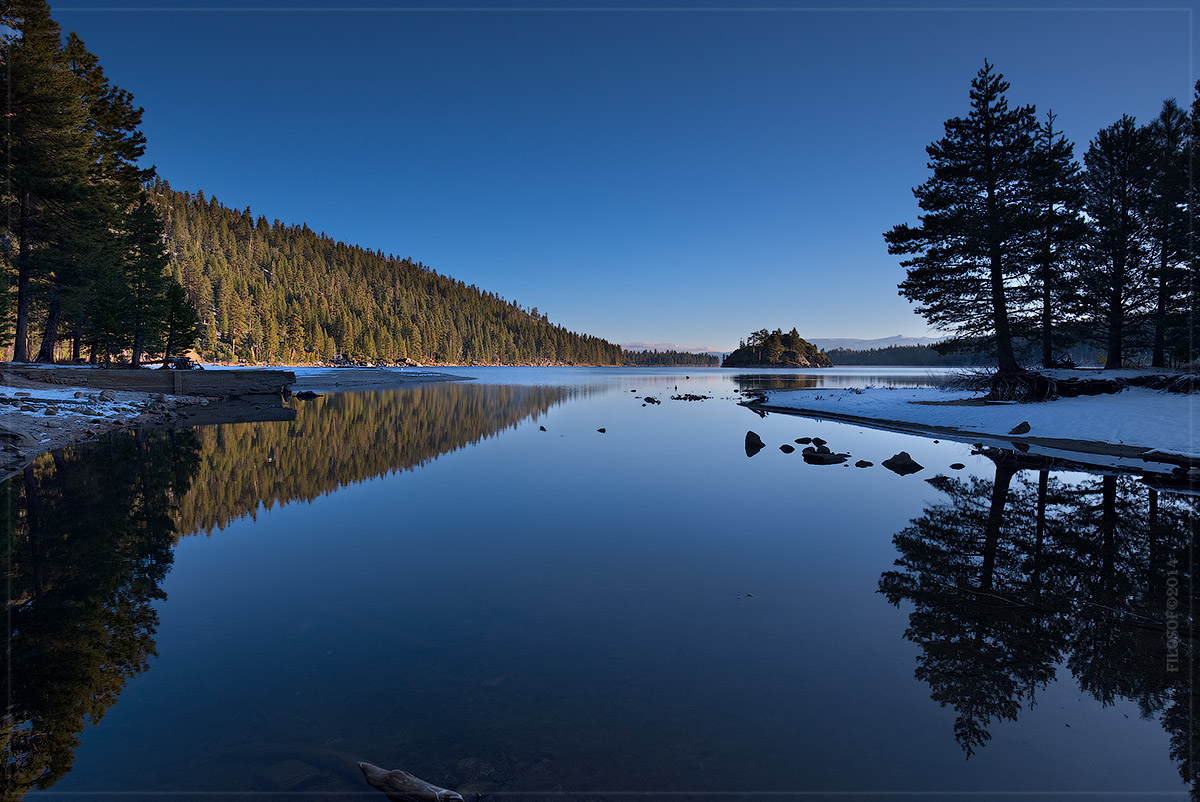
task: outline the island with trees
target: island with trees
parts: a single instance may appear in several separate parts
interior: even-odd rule
[[[832,367],[833,363],[823,351],[799,336],[797,329],[793,328],[790,332],[785,333],[780,329],[770,332],[764,329],[751,333],[747,339],[740,342],[738,348],[727,356],[722,363],[722,367],[798,367],[803,368]]]

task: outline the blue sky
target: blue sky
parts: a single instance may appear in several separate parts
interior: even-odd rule
[[[552,321],[617,342],[652,342],[729,350],[752,329],[796,326],[804,337],[870,337],[929,332],[895,289],[904,272],[886,251],[881,232],[918,214],[910,189],[927,177],[924,146],[941,135],[944,119],[967,112],[969,82],[987,57],[1011,81],[1010,101],[1054,109],[1080,155],[1097,131],[1127,113],[1149,121],[1167,96],[1191,104],[1193,15],[1187,5],[1155,10],[1086,7],[1023,11],[1017,4],[877,4],[855,9],[774,4],[781,10],[721,10],[708,3],[658,5],[578,3],[521,3],[521,11],[474,1],[461,6],[358,2],[353,10],[303,2],[115,4],[66,0],[51,8],[64,30],[76,30],[112,77],[146,108],[147,159],[173,187],[215,194],[223,203],[405,257],[548,313]]]

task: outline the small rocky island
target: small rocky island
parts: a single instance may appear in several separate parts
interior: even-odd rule
[[[786,334],[780,328],[771,333],[765,329],[753,332],[746,341],[741,342],[738,349],[728,355],[722,363],[722,367],[799,367],[808,368],[833,366],[828,356],[823,351],[799,336],[798,331],[794,328]]]

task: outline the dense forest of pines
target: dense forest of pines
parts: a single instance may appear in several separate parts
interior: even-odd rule
[[[159,180],[150,193],[165,222],[172,270],[200,317],[200,355],[209,360],[291,364],[344,358],[382,362],[522,364],[623,364],[626,356],[620,346],[551,324],[545,315],[440,274],[420,263],[338,242],[303,225],[288,225],[225,207],[215,197],[175,191]]]
[[[719,366],[720,360],[712,354],[683,352],[672,349],[666,349],[662,351],[653,349],[642,351],[625,351],[625,364],[633,366],[689,366],[712,367]]]
[[[1080,166],[1052,111],[1039,117],[1033,105],[1010,109],[1005,94],[1010,85],[986,62],[971,84],[969,115],[945,121],[945,136],[927,147],[931,178],[913,190],[922,212],[919,226],[901,224],[884,233],[890,252],[906,256],[907,276],[898,289],[931,324],[956,336],[938,348],[987,349],[1011,388],[1030,381],[1020,362],[1020,341],[1038,343],[1042,367],[1054,367],[1064,348],[1083,341],[1105,349],[1105,368],[1121,368],[1131,359],[1157,367],[1186,364],[1197,358],[1198,268],[1193,233],[1200,210],[1200,192],[1189,179],[1200,153],[1200,82],[1190,115],[1172,99],[1163,102],[1160,115],[1143,126],[1127,115],[1095,135]]]

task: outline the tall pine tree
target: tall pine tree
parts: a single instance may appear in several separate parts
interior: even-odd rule
[[[1080,288],[1085,308],[1091,311],[1090,325],[1106,346],[1106,368],[1115,369],[1122,367],[1126,350],[1146,320],[1148,308],[1155,294],[1150,279],[1152,273],[1150,240],[1146,219],[1150,201],[1153,157],[1149,129],[1137,127],[1133,118],[1125,115],[1116,123],[1103,130],[1093,139],[1085,156],[1086,209],[1092,224],[1088,257],[1081,272]]]
[[[85,131],[86,115],[79,81],[63,52],[60,27],[51,19],[47,4],[39,0],[15,0],[7,5],[1,18],[7,29],[4,44],[0,112],[6,120],[4,156],[4,198],[13,230],[7,232],[17,241],[14,257],[17,279],[14,360],[28,360],[29,328],[35,293],[41,280],[52,275],[60,253],[57,249],[78,221],[70,213],[78,207],[87,173],[88,141]]]
[[[1031,160],[1031,201],[1038,216],[1038,224],[1031,241],[1032,293],[1031,304],[1036,311],[1036,324],[1032,327],[1041,341],[1042,367],[1054,367],[1054,330],[1073,290],[1069,267],[1077,258],[1087,230],[1081,215],[1083,203],[1083,187],[1080,166],[1074,157],[1073,144],[1055,127],[1056,115],[1050,110],[1036,130],[1036,141]]]
[[[911,256],[901,264],[907,268],[907,276],[898,289],[930,323],[968,339],[989,339],[994,342],[1000,374],[1007,377],[1024,373],[1014,354],[1011,316],[1015,283],[1029,271],[1024,255],[1039,220],[1030,202],[1029,173],[1033,148],[1034,110],[1027,106],[1010,109],[1005,94],[1010,85],[986,62],[971,84],[969,116],[945,121],[945,137],[926,147],[933,176],[912,191],[923,213],[920,226],[898,225],[884,235],[891,253]]]

